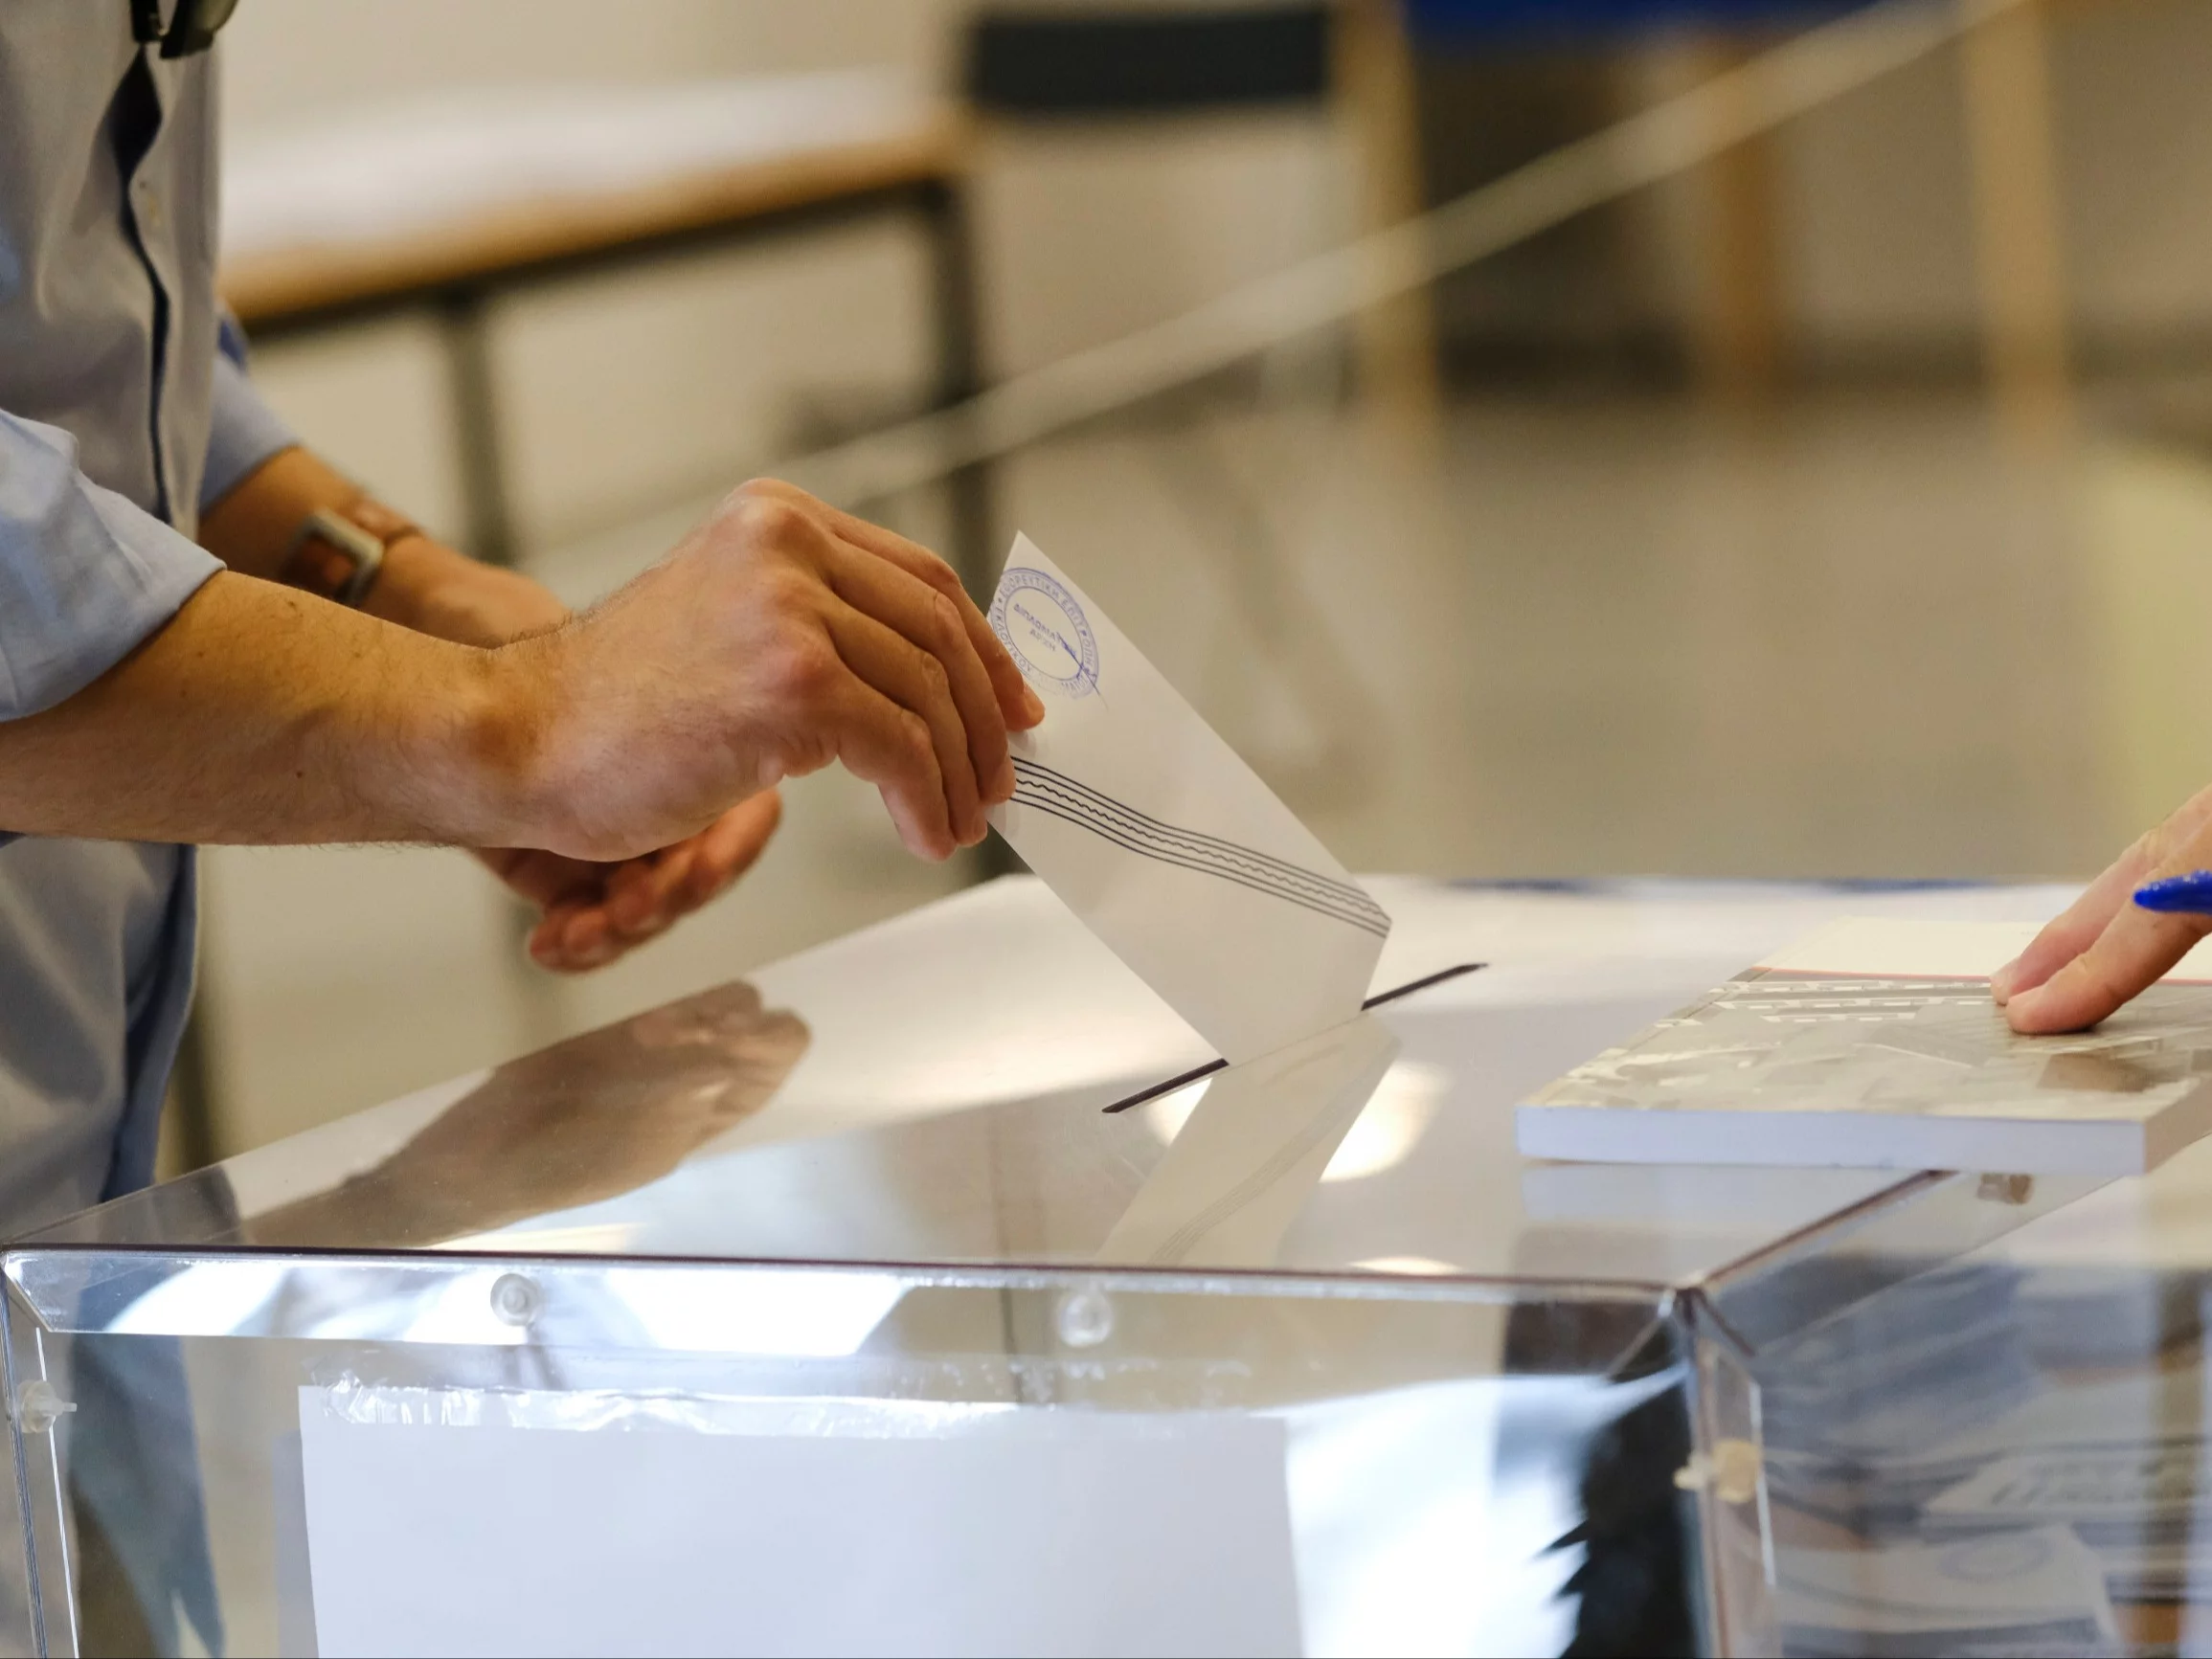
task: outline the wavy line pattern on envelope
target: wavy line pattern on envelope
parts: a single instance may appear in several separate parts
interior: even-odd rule
[[[1025,806],[1081,827],[1134,854],[1234,883],[1383,937],[1390,930],[1390,917],[1363,890],[1234,842],[1162,822],[1040,763],[1018,756],[1014,760],[1018,785],[1009,804]]]

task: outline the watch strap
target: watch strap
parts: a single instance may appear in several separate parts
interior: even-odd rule
[[[398,541],[423,533],[411,522],[365,496],[343,509],[319,508],[309,514],[303,523],[280,571],[281,582],[350,607],[358,607],[380,573],[387,550]]]

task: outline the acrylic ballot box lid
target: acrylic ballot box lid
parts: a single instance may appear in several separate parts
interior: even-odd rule
[[[1665,884],[1494,886],[1383,879],[1372,886],[1396,919],[1377,990],[1481,963],[1375,1011],[1378,1050],[1336,1067],[1361,1098],[1308,1109],[1264,1079],[1250,1118],[1222,1122],[1178,1186],[1203,1209],[1268,1210],[1253,1226],[1201,1214],[1117,1233],[1180,1132],[1219,1105],[1220,1076],[1112,1113],[1104,1109],[1208,1061],[1204,1043],[1033,881],[1009,878],[787,960],[752,977],[265,1148],[65,1222],[12,1245],[9,1271],[27,1289],[53,1256],[122,1252],[204,1272],[277,1251],[816,1263],[1166,1267],[1614,1285],[1651,1292],[1704,1283],[1797,1249],[1835,1223],[1925,1201],[1942,1178],[1899,1172],[1671,1168],[1536,1163],[1514,1152],[1513,1107],[1538,1086],[1796,936],[1845,913],[2020,919],[2051,913],[2061,889]],[[1292,1142],[1273,1123],[1305,1111]]]

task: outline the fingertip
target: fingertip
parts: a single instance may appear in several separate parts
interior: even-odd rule
[[[686,909],[695,909],[716,897],[734,882],[735,874],[735,858],[711,849],[694,863],[676,900]]]
[[[2017,956],[1993,974],[1990,981],[1994,1000],[2001,1007],[2007,1004],[2013,993],[2015,982],[2019,975],[2020,959]]]
[[[2054,1019],[2051,992],[2046,988],[2038,988],[2016,995],[2003,1006],[2007,1021],[2016,1034],[2031,1036],[2048,1035],[2070,1028],[2067,1022]]]
[[[608,939],[608,919],[602,910],[581,909],[572,915],[563,930],[561,941],[564,953],[580,961],[590,960]]]
[[[942,821],[942,808],[927,817],[909,805],[902,796],[894,796],[889,789],[880,792],[900,839],[911,853],[931,863],[944,863],[958,848],[949,821]]]
[[[633,933],[647,924],[658,905],[653,892],[636,887],[628,887],[610,894],[604,903],[603,909],[609,930],[624,934]]]
[[[1043,722],[1047,712],[1046,706],[1035,690],[1025,682],[1022,685],[1019,726],[1024,729],[1030,729]]]

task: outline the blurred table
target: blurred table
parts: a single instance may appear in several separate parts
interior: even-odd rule
[[[2039,439],[2064,428],[2070,415],[2070,326],[2063,195],[2047,24],[2060,13],[2110,6],[2114,0],[2022,0],[1988,9],[1963,37],[1959,56],[1988,373],[1999,418],[2018,435]],[[1701,74],[1718,75],[1756,50],[1749,41],[1871,6],[1874,0],[1405,0],[1409,31],[1418,50],[1618,38],[1663,30],[1693,31]],[[1770,392],[1784,364],[1784,325],[1772,137],[1762,135],[1709,164],[1713,224],[1706,237],[1707,296],[1700,329],[1707,372],[1721,391],[1752,397]]]
[[[958,119],[890,74],[844,72],[672,86],[480,89],[392,104],[342,123],[261,140],[228,158],[220,290],[255,340],[266,343],[411,312],[440,318],[448,354],[468,551],[494,562],[511,562],[516,550],[485,320],[499,299],[551,282],[885,216],[916,219],[931,243],[936,336],[935,402],[953,402],[978,390],[976,294],[964,194],[965,143]],[[981,472],[956,477],[953,553],[971,581],[982,581],[987,533]]]
[[[1100,1110],[1205,1058],[1199,1040],[1032,880],[1002,880],[621,1024],[260,1150],[15,1242],[5,1255],[13,1474],[30,1509],[34,1603],[0,1560],[0,1639],[85,1653],[140,1650],[159,1616],[241,1652],[655,1650],[1487,1651],[1775,1651],[1782,1644],[1767,1447],[1832,1421],[1768,1356],[1802,1356],[1867,1299],[1897,1293],[2086,1190],[1963,1175],[1541,1165],[1515,1154],[1511,1108],[1532,1088],[1808,929],[1843,913],[2040,918],[2064,890],[1626,884],[1507,887],[1374,881],[1395,921],[1378,987],[1475,959],[1491,965],[1390,1004],[1278,1072],[1264,1060],[1116,1114]],[[1761,1418],[1770,1384],[1794,1414]]]

